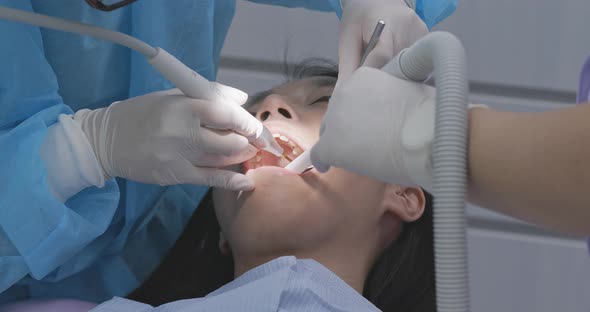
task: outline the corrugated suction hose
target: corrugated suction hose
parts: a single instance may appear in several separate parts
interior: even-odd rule
[[[434,243],[437,309],[440,312],[466,312],[470,310],[469,301],[468,272],[466,237],[465,204],[467,185],[467,157],[468,123],[467,115],[468,87],[466,72],[465,50],[456,36],[445,32],[433,32],[402,52],[382,69],[399,78],[422,82],[434,71],[437,94],[436,101],[435,133],[433,146],[434,214]]]

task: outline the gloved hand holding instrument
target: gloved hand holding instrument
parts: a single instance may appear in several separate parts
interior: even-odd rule
[[[157,49],[157,53],[149,62],[180,88],[153,93],[115,103],[108,107],[95,110],[83,110],[76,113],[74,118],[82,127],[107,177],[121,177],[141,182],[164,185],[181,184],[200,184],[236,190],[250,190],[254,188],[254,184],[249,177],[239,173],[218,168],[245,161],[257,153],[255,146],[279,155],[283,152],[268,130],[241,106],[247,99],[247,95],[242,91],[214,82],[208,81],[187,67],[162,49]]]
[[[239,90],[211,82],[211,86],[218,90],[222,96],[215,100],[198,99],[187,97],[178,89],[156,92],[114,103],[107,107],[94,110],[85,109],[75,113],[74,120],[80,124],[92,147],[106,177],[122,177],[145,183],[153,183],[162,185],[181,184],[200,184],[235,189],[251,189],[253,185],[247,176],[218,168],[245,161],[257,153],[257,148],[251,146],[249,140],[262,147],[267,143],[255,137],[262,131],[261,124],[239,105],[246,101],[247,95]]]
[[[320,130],[320,139],[309,151],[309,160],[318,171],[324,172],[333,166],[386,182],[409,186],[419,186],[433,193],[433,165],[432,158],[435,127],[436,97],[436,89],[422,83],[397,78],[387,72],[392,68],[382,69],[363,67],[355,71],[349,79],[342,83],[334,90]],[[468,108],[487,106],[468,104]]]

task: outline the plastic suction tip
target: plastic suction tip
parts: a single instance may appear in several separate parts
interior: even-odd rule
[[[310,150],[306,150],[299,156],[286,166],[285,169],[287,169],[295,172],[300,174],[307,170],[309,167],[313,167],[310,156]]]
[[[315,169],[321,173],[324,173],[329,170],[331,166],[328,164],[322,162],[318,159],[317,158],[319,157],[317,149],[318,149],[318,143],[316,143],[310,150],[309,148],[310,154],[311,164],[313,165]]]
[[[278,144],[270,131],[265,127],[263,127],[263,130],[261,135],[257,140],[257,141],[262,142],[263,147],[260,148],[262,149],[269,152],[278,157],[281,157],[284,151],[282,147]]]

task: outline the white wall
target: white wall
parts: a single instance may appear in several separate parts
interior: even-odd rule
[[[563,107],[574,102],[579,70],[590,50],[590,39],[587,32],[590,0],[463,0],[455,14],[437,28],[455,33],[466,46],[473,101],[512,111],[536,111]],[[477,207],[468,206],[469,263],[472,305],[472,311],[484,312],[509,311],[553,312],[558,311],[590,311],[590,258],[583,239],[549,232]],[[260,5],[238,0],[239,6],[224,49],[219,76],[220,81],[253,93],[282,82],[281,65],[284,60],[284,51],[288,47],[287,61],[292,63],[307,57],[323,57],[337,60],[337,40],[338,20],[334,14]]]

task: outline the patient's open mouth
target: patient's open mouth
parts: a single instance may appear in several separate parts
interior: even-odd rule
[[[281,157],[277,157],[268,152],[261,150],[251,159],[243,163],[243,171],[245,174],[248,170],[266,166],[285,167],[292,161],[302,153],[305,150],[301,147],[285,134],[279,133],[273,133],[274,138],[284,150],[284,151]]]

